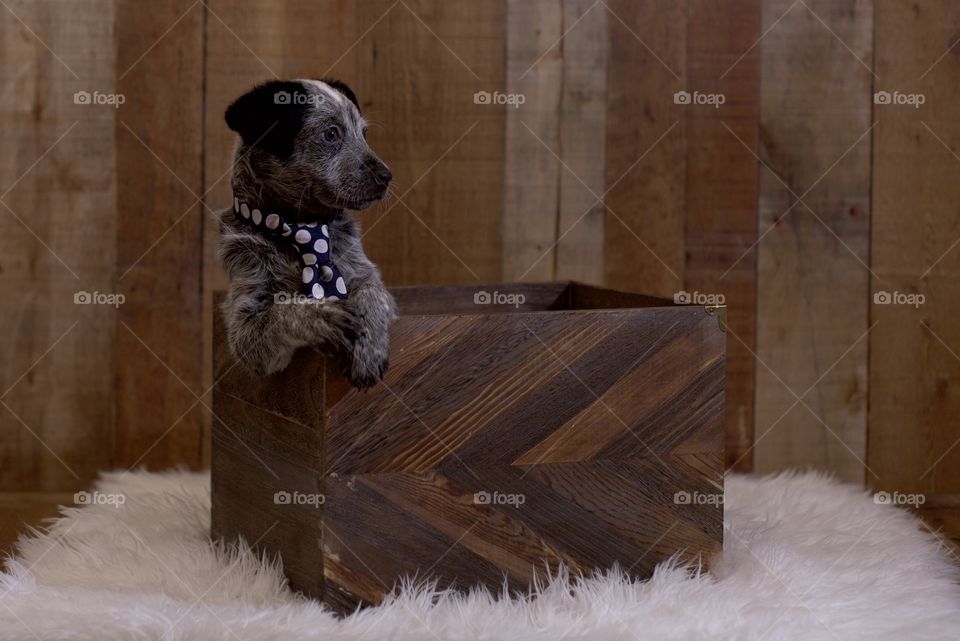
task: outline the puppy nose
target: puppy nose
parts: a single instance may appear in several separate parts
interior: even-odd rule
[[[378,183],[385,186],[389,184],[392,179],[392,174],[388,167],[381,162],[379,166],[374,173]]]
[[[386,187],[392,179],[392,174],[387,166],[377,157],[371,154],[366,156],[363,161],[364,166],[370,173],[377,185]]]

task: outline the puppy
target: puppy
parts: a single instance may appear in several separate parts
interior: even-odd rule
[[[235,150],[232,174],[234,206],[221,213],[219,256],[229,276],[230,288],[222,311],[225,316],[230,347],[235,357],[254,375],[266,375],[285,369],[296,349],[310,345],[338,358],[348,380],[357,388],[368,389],[382,378],[388,366],[388,328],[397,311],[375,265],[366,257],[360,242],[361,232],[353,210],[362,210],[384,197],[392,177],[389,169],[365,142],[366,127],[354,92],[337,80],[268,81],[237,99],[225,112],[226,123],[240,138]]]

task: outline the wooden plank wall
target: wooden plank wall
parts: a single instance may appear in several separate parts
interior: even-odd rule
[[[921,305],[871,305],[871,321],[877,323],[870,337],[870,399],[868,464],[879,477],[875,484],[889,491],[955,494],[960,490],[960,312],[960,149],[960,125],[955,114],[960,92],[960,60],[956,46],[960,9],[955,2],[939,1],[909,4],[878,3],[875,10],[877,90],[924,95],[922,106],[874,105],[874,119],[872,245],[872,291],[924,295],[927,301]]]
[[[688,6],[687,71],[688,89],[725,96],[722,108],[690,108],[686,122],[685,287],[689,290],[724,295],[728,310],[726,413],[726,467],[741,470],[751,470],[754,427],[754,404],[756,281],[756,254],[752,249],[757,237],[757,168],[760,50],[751,47],[760,36],[760,0],[732,4],[721,0],[701,0]]]
[[[366,251],[379,265],[390,284],[492,281],[500,276],[504,108],[474,103],[474,93],[504,87],[506,6],[502,0],[467,3],[377,0],[357,4],[357,29],[373,27],[354,49],[358,67],[356,84],[368,116],[379,124],[370,140],[394,172],[393,196],[377,209],[363,214]]]
[[[564,33],[564,15],[557,0],[507,0],[505,92],[509,95],[524,95],[523,114],[517,109],[506,109],[503,188],[503,217],[501,223],[502,261],[501,274],[510,279],[551,280],[556,267],[560,179],[562,167],[558,156],[544,151],[545,147],[553,150],[560,149],[560,105],[562,100],[563,56],[557,45]]]
[[[609,3],[608,95],[606,143],[605,236],[603,257],[606,282],[612,286],[669,297],[683,288],[686,136],[685,116],[692,111],[674,103],[674,93],[686,88],[686,7],[681,3],[663,3],[656,0],[619,0]]]
[[[74,305],[75,293],[115,292],[114,123],[117,110],[107,105],[79,104],[73,100],[75,91],[114,93],[115,77],[112,40],[115,8],[112,0],[78,3],[47,1],[9,2],[0,19],[3,64],[0,68],[0,108],[4,125],[4,151],[0,158],[0,328],[4,340],[0,342],[0,488],[7,490],[51,490],[74,487],[111,463],[108,446],[113,435],[111,422],[114,308],[102,305]]]
[[[561,9],[565,38],[558,44],[563,62],[559,103],[558,152],[564,170],[560,172],[559,197],[555,228],[560,230],[557,241],[552,279],[569,279],[598,284],[604,284],[605,264],[598,257],[603,256],[606,219],[602,196],[606,188],[606,168],[605,145],[595,143],[605,139],[607,132],[607,73],[608,37],[612,18],[604,8],[591,0],[564,0]]]
[[[208,460],[211,292],[225,284],[216,257],[213,212],[227,205],[233,136],[222,122],[224,107],[249,86],[272,77],[337,76],[354,86],[372,123],[370,139],[397,176],[391,198],[362,215],[368,251],[392,284],[572,278],[668,296],[683,290],[725,295],[729,306],[727,465],[764,471],[808,464],[889,489],[960,492],[957,410],[960,337],[953,316],[960,248],[954,171],[960,170],[960,135],[951,113],[957,91],[956,8],[945,0],[908,4],[847,0],[690,0],[676,4],[652,0],[485,0],[481,2],[302,0],[185,0],[154,6],[127,0],[18,0],[0,12],[7,64],[0,73],[0,109],[14,126],[0,168],[0,325],[13,339],[0,345],[0,490],[71,490],[106,466],[203,464]],[[870,94],[880,89],[925,93],[923,107],[873,105]],[[119,108],[74,105],[70,96],[78,90],[123,93],[127,101]],[[869,302],[876,290],[924,293],[928,301],[920,309]],[[71,305],[80,290],[125,294],[121,308]],[[724,95],[722,107],[676,103],[677,91]],[[477,103],[477,92],[523,96],[521,108]]]
[[[866,450],[868,288],[872,57],[872,3],[856,0],[799,3],[782,0],[763,3],[763,31],[772,28],[762,43],[761,107],[760,111],[761,153],[757,298],[757,348],[763,362],[757,369],[756,400],[757,424],[755,455],[760,472],[785,466],[824,465],[846,480],[864,481]]]
[[[205,14],[201,6],[188,0],[160,3],[147,12],[138,0],[118,0],[115,26],[117,90],[127,98],[115,124],[117,171],[117,288],[127,299],[118,311],[114,347],[114,421],[113,464],[122,467],[141,465],[159,467],[173,461],[192,466],[199,466],[203,429],[203,408],[196,400],[202,389],[202,328],[201,250],[202,246],[203,64]]]

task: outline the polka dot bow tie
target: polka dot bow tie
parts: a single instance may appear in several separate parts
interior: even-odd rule
[[[234,212],[238,219],[249,226],[280,242],[291,245],[298,253],[301,265],[301,290],[304,296],[320,300],[329,299],[347,299],[347,290],[344,279],[331,260],[329,230],[326,224],[313,223],[305,224],[288,224],[276,213],[265,214],[258,209],[252,209],[246,204],[234,198]]]

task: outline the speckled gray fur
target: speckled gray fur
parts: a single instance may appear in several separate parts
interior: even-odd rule
[[[353,210],[363,209],[385,196],[391,173],[363,139],[366,126],[350,90],[336,81],[275,81],[257,87],[237,100],[226,112],[227,123],[241,135],[235,153],[232,180],[233,193],[241,202],[298,223],[321,222],[329,226],[332,259],[347,283],[348,300],[318,302],[298,296],[301,269],[295,251],[266,237],[236,220],[231,207],[222,212],[219,254],[231,284],[223,309],[232,353],[252,373],[263,376],[285,369],[296,349],[311,346],[337,358],[350,382],[361,390],[373,386],[383,377],[388,365],[389,325],[397,316],[395,303],[383,284],[378,269],[365,255],[360,241],[361,230]],[[294,302],[277,302],[286,297]],[[276,98],[286,93],[290,99]]]

